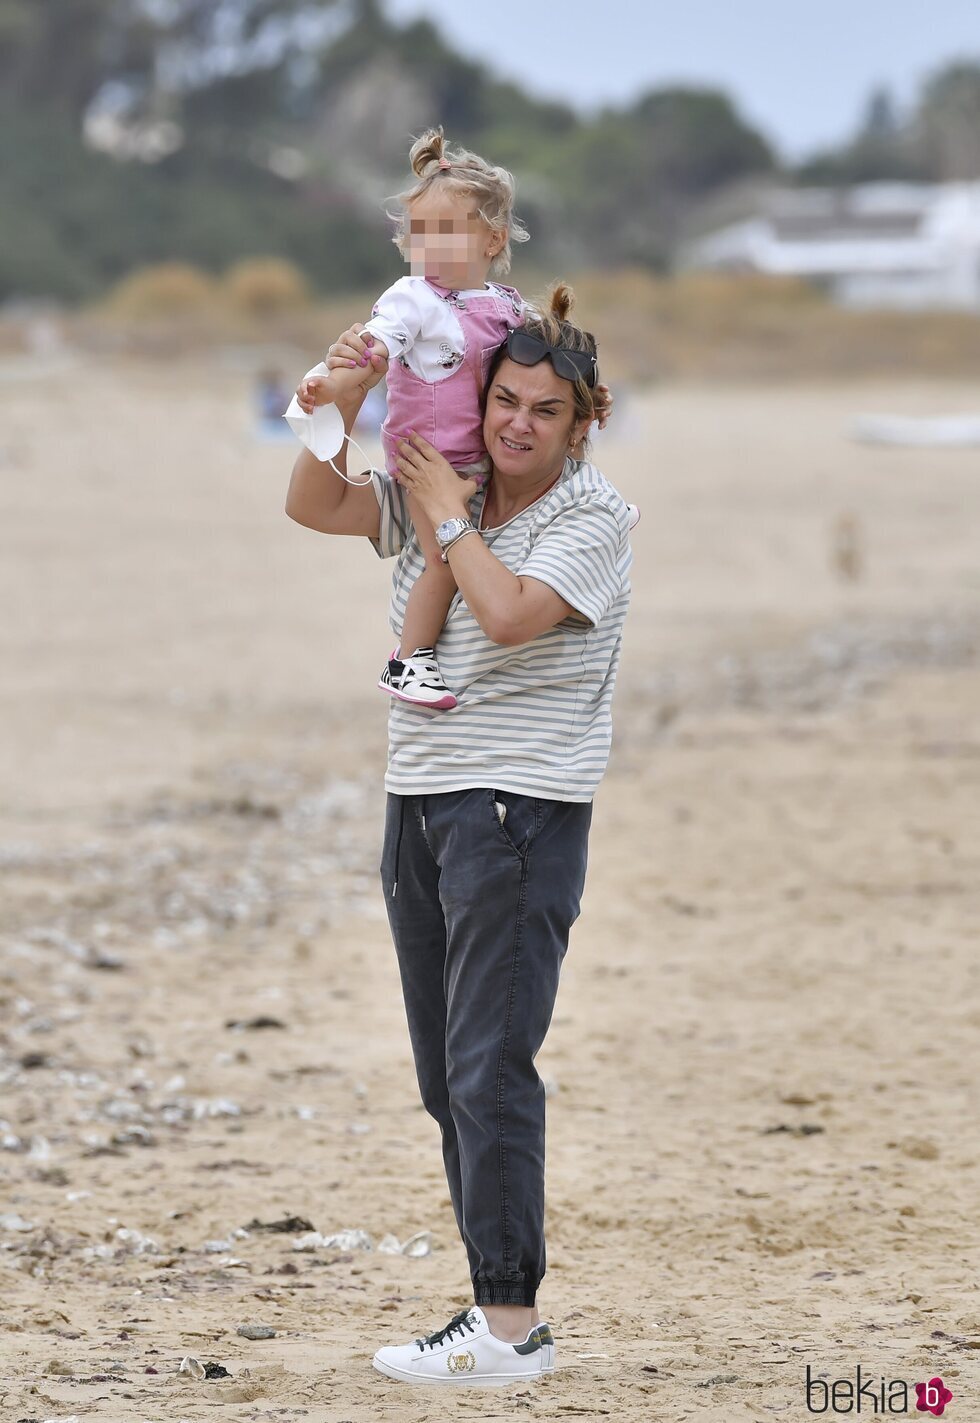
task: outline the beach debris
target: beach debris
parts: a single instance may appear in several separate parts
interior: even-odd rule
[[[238,1228],[231,1231],[226,1239],[213,1239],[204,1242],[203,1248],[206,1253],[212,1253],[216,1254],[229,1252],[235,1248],[235,1242],[249,1238],[249,1230]]]
[[[255,1218],[244,1228],[248,1231],[258,1231],[284,1233],[309,1232],[315,1232],[315,1228],[309,1221],[302,1217],[294,1215],[285,1217],[277,1221],[262,1222]]]
[[[123,971],[127,966],[125,960],[118,956],[100,949],[88,948],[81,961],[85,967],[96,970],[109,971]]]
[[[34,1169],[31,1173],[32,1178],[40,1183],[57,1187],[68,1187],[70,1177],[62,1167],[41,1167]]]
[[[794,1125],[783,1123],[761,1129],[763,1134],[774,1134],[783,1133],[798,1136],[808,1136],[825,1132],[825,1128],[819,1124],[805,1123]]]
[[[232,1376],[228,1370],[223,1366],[215,1362],[209,1362],[204,1366],[205,1370],[205,1377],[209,1379],[214,1378],[228,1378]]]
[[[246,1020],[231,1019],[226,1021],[224,1025],[226,1029],[238,1031],[273,1029],[287,1029],[286,1023],[272,1016],[263,1014]]]
[[[181,1362],[178,1369],[178,1374],[192,1379],[195,1381],[202,1381],[206,1376],[205,1367],[195,1358],[191,1356],[185,1356]]]
[[[159,1245],[153,1237],[143,1235],[138,1231],[120,1226],[114,1233],[111,1242],[98,1245],[85,1247],[81,1252],[81,1259],[92,1260],[100,1259],[104,1260],[121,1259],[128,1256],[155,1255],[160,1253]]]
[[[155,1239],[132,1228],[119,1227],[115,1233],[115,1239],[130,1254],[138,1255],[159,1253],[159,1246]]]
[[[241,1115],[242,1108],[230,1099],[219,1098],[217,1099],[200,1099],[194,1102],[192,1109],[194,1120],[219,1117],[237,1117]]]
[[[261,1340],[276,1338],[276,1330],[270,1326],[258,1324],[244,1324],[239,1326],[236,1331],[237,1335],[250,1340]]]
[[[347,1229],[326,1236],[315,1230],[299,1237],[292,1242],[292,1248],[297,1251],[310,1252],[320,1249],[332,1249],[344,1251],[359,1250],[369,1251],[373,1249],[373,1239],[367,1232],[357,1229]]]
[[[157,1140],[151,1131],[146,1127],[140,1124],[133,1124],[113,1134],[110,1138],[110,1145],[114,1146],[135,1145],[151,1148],[157,1146]]]
[[[373,1130],[371,1123],[363,1121],[354,1121],[348,1125],[348,1132],[353,1135],[366,1135]]]
[[[408,1238],[404,1243],[400,1243],[397,1237],[392,1234],[386,1234],[379,1243],[377,1248],[380,1253],[399,1254],[413,1258],[420,1258],[431,1254],[432,1240],[431,1232],[423,1230],[416,1233]]]
[[[0,1229],[15,1232],[29,1232],[37,1228],[35,1224],[26,1220],[18,1214],[12,1213],[0,1215]]]

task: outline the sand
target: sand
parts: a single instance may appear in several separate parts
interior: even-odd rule
[[[234,366],[77,363],[46,386],[25,363],[0,371],[0,718],[0,1130],[3,1419],[433,1420],[500,1417],[739,1420],[808,1417],[805,1379],[921,1382],[941,1375],[962,1421],[978,1400],[977,926],[980,921],[980,656],[978,650],[980,463],[975,452],[863,448],[847,435],[861,410],[970,411],[968,386],[664,389],[634,398],[596,450],[599,465],[642,510],[611,768],[596,802],[589,882],[540,1068],[549,1088],[549,1269],[540,1301],[557,1334],[560,1371],[537,1386],[501,1391],[406,1391],[370,1369],[373,1348],[435,1329],[468,1299],[466,1267],[442,1178],[436,1126],[420,1110],[378,882],[385,702],[372,686],[385,653],[388,569],[365,544],[302,531],[281,514],[292,449],[254,440],[245,380]],[[243,1229],[292,1214],[324,1233],[367,1230],[375,1249],[295,1251],[298,1234]],[[379,1252],[379,1240],[426,1230],[434,1248],[421,1259]],[[176,1373],[184,1355],[224,1365],[230,1376],[197,1383]],[[271,1325],[276,1338],[253,1342],[235,1333],[242,1323]]]

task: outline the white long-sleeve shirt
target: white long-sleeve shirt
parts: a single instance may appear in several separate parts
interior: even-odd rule
[[[458,316],[452,303],[443,297],[423,277],[407,276],[398,280],[380,296],[365,329],[386,343],[391,361],[402,358],[414,374],[429,384],[449,377],[463,361],[464,337]],[[487,283],[483,288],[463,290],[454,294],[463,300],[494,292],[508,299],[510,294],[493,283]]]

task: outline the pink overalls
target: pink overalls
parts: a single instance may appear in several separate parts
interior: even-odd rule
[[[388,473],[397,476],[397,440],[413,429],[433,445],[453,467],[469,478],[475,477],[474,465],[481,467],[484,482],[488,471],[487,456],[482,434],[481,397],[491,359],[511,329],[524,324],[523,302],[515,288],[503,287],[506,298],[489,289],[484,295],[461,297],[458,292],[442,287],[426,279],[436,294],[454,306],[464,337],[463,360],[452,374],[432,384],[421,379],[400,359],[390,363],[387,376],[388,411],[381,435]]]

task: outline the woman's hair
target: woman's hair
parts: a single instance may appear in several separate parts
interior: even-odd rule
[[[449,193],[470,196],[474,199],[480,215],[492,230],[505,232],[505,243],[490,265],[490,274],[503,277],[509,270],[511,262],[511,242],[525,242],[531,235],[514,213],[515,181],[511,173],[504,168],[493,165],[474,153],[458,148],[447,148],[441,126],[425,132],[414,142],[409,155],[411,167],[418,180],[414,186],[395,195],[392,200],[400,204],[402,212],[389,214],[397,225],[393,241],[404,255],[406,245],[405,210],[437,183]]]
[[[565,282],[557,281],[542,301],[535,303],[527,313],[522,329],[529,335],[538,337],[550,345],[597,356],[597,344],[594,335],[567,319],[574,305],[574,292]],[[592,422],[597,413],[594,398],[594,388],[590,389],[583,377],[571,382],[574,409],[573,424],[581,420]],[[484,414],[486,398],[501,362],[507,358],[506,341],[496,351],[489,367],[483,394]],[[584,441],[584,451],[588,452],[590,444],[587,434]],[[596,369],[596,384],[599,380],[598,367]]]

